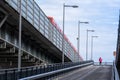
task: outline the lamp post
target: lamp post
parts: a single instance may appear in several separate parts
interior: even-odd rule
[[[91,61],[93,57],[93,38],[97,38],[99,36],[91,36]]]
[[[21,24],[22,26],[22,22],[21,9],[21,0],[19,0],[19,44],[18,57],[18,71],[20,71],[21,67],[21,35],[22,28]]]
[[[89,22],[84,22],[78,21],[78,33],[77,42],[78,52],[79,54],[80,48],[80,24],[89,24]]]
[[[88,30],[87,28],[86,39],[86,61],[88,57],[88,32],[95,32],[95,30]]]
[[[78,6],[74,5],[65,5],[65,2],[63,5],[63,32],[62,45],[62,62],[64,65],[64,28],[65,16],[65,7],[66,7],[78,8]]]

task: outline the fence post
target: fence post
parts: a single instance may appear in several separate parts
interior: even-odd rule
[[[5,80],[7,80],[7,72],[9,71],[5,70]]]
[[[28,68],[26,68],[26,78],[28,75]]]
[[[33,67],[31,67],[31,71],[30,75],[33,75]]]
[[[13,75],[14,80],[16,80],[15,69],[13,70],[13,74],[14,76]]]
[[[38,67],[36,67],[36,74],[38,74]]]

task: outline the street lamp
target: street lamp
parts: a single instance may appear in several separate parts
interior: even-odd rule
[[[93,57],[93,38],[97,38],[99,36],[91,36],[91,61]]]
[[[89,24],[89,22],[84,22],[78,21],[78,33],[77,42],[78,52],[79,54],[80,48],[79,50],[80,46],[80,24]]]
[[[95,32],[95,30],[88,30],[87,28],[86,40],[86,61],[88,57],[88,32]]]
[[[78,8],[78,6],[74,5],[65,5],[65,2],[63,5],[63,33],[62,46],[62,62],[64,65],[64,27],[65,15],[65,7],[66,7]]]
[[[18,57],[18,71],[20,71],[21,67],[21,39],[22,27],[22,18],[21,14],[22,16],[21,9],[21,0],[19,0],[19,44]]]

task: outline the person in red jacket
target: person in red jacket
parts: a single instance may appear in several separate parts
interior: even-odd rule
[[[102,58],[100,56],[99,61],[100,66],[102,62]]]

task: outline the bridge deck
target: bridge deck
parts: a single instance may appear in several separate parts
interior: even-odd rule
[[[55,80],[111,80],[112,72],[112,66],[89,66],[87,67],[78,69],[74,71],[70,72],[66,74],[64,74],[56,78]]]

